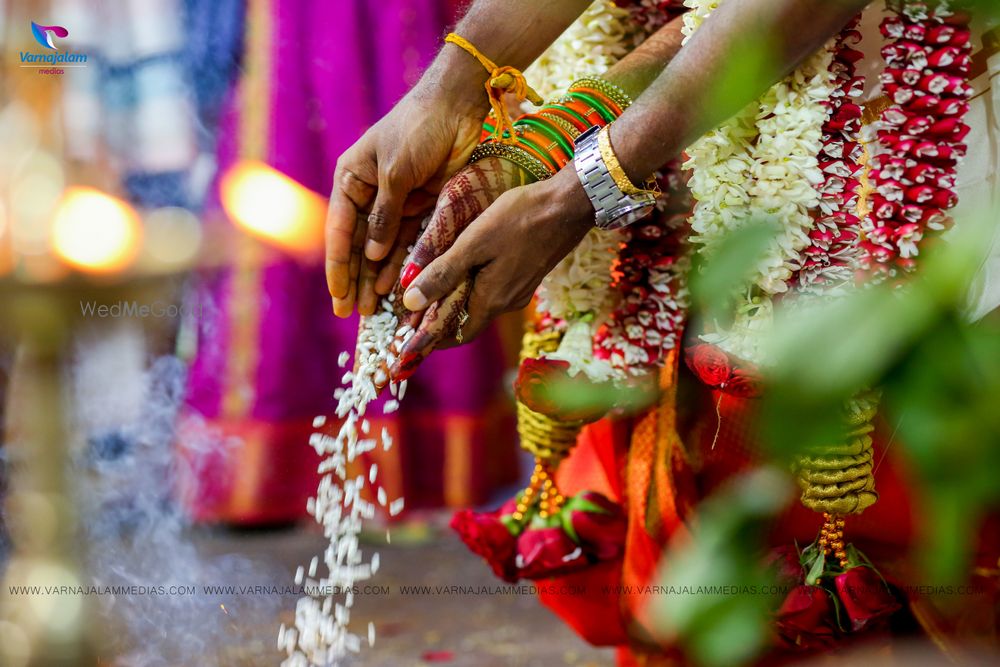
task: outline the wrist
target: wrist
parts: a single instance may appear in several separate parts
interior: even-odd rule
[[[422,98],[445,102],[452,111],[483,118],[487,114],[490,108],[489,100],[485,90],[485,83],[490,74],[475,59],[454,44],[445,43],[438,55],[413,89],[414,93]]]
[[[576,226],[587,229],[594,226],[595,216],[594,209],[572,165],[572,163],[544,182],[549,189],[549,200],[556,206],[556,216],[559,220],[559,224]]]

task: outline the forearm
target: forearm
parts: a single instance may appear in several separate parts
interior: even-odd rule
[[[522,70],[539,56],[582,12],[588,5],[590,0],[476,0],[454,31],[473,44],[483,54],[500,66],[511,66]],[[487,99],[483,86],[486,79],[486,73],[480,63],[468,53],[453,44],[445,44],[416,88],[434,91],[443,91],[459,105],[487,106]]]
[[[623,166],[634,182],[642,182],[661,165],[678,154],[700,136],[736,113],[797,66],[801,61],[819,49],[867,4],[869,0],[728,0],[713,13],[653,83],[612,127],[612,142]]]
[[[660,75],[681,48],[683,37],[681,29],[683,24],[683,17],[677,17],[648,38],[641,44],[609,69],[601,78],[615,84],[634,99],[640,96]]]

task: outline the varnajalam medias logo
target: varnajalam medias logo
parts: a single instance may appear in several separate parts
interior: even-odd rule
[[[63,39],[69,36],[69,31],[64,27],[57,25],[42,25],[32,21],[31,26],[32,33],[35,39],[47,52],[41,53],[26,51],[20,51],[20,60],[23,66],[29,67],[34,66],[41,67],[47,65],[57,67],[61,65],[70,64],[77,66],[85,66],[88,60],[88,55],[83,53],[65,52],[60,52],[55,39]]]
[[[45,26],[32,21],[31,26],[33,35],[40,45],[51,50],[59,50],[54,41],[54,37],[64,38],[68,37],[69,33],[67,29],[57,25]]]

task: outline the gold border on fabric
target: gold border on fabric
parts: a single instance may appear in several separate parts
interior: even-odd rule
[[[237,237],[229,289],[229,342],[221,412],[226,419],[245,417],[252,408],[255,398],[255,376],[259,360],[260,316],[259,302],[260,268],[263,250],[257,241],[243,234]],[[239,119],[239,159],[266,161],[269,138],[269,114],[272,28],[271,19],[271,0],[249,0],[247,13],[245,69],[240,82]]]

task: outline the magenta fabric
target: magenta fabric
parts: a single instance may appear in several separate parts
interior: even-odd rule
[[[269,129],[266,162],[324,196],[328,192],[337,157],[411,87],[442,41],[452,17],[451,0],[276,0],[273,4],[271,98],[260,102],[268,105]],[[321,265],[305,266],[281,256],[262,269],[257,294],[259,313],[257,363],[253,378],[253,403],[246,420],[278,423],[304,420],[333,411],[333,393],[344,370],[335,363],[340,351],[353,350],[358,320],[334,319]],[[491,330],[470,345],[434,353],[412,379],[398,418],[404,423],[416,415],[455,413],[476,416],[502,394],[503,355],[498,336]],[[205,309],[200,323],[197,354],[191,366],[188,407],[210,420],[220,416],[227,366],[238,350],[230,349],[231,330],[230,271],[220,270],[202,276],[196,297]],[[403,442],[407,486],[421,484],[420,460],[441,462],[440,442]],[[221,172],[239,156],[237,111],[233,102],[224,121],[219,153]],[[309,456],[312,452],[305,442],[274,443],[287,449],[287,457]],[[440,484],[440,464],[425,476],[428,484]],[[210,211],[206,218],[222,219],[217,203],[215,216]],[[427,447],[426,458],[418,450]]]

